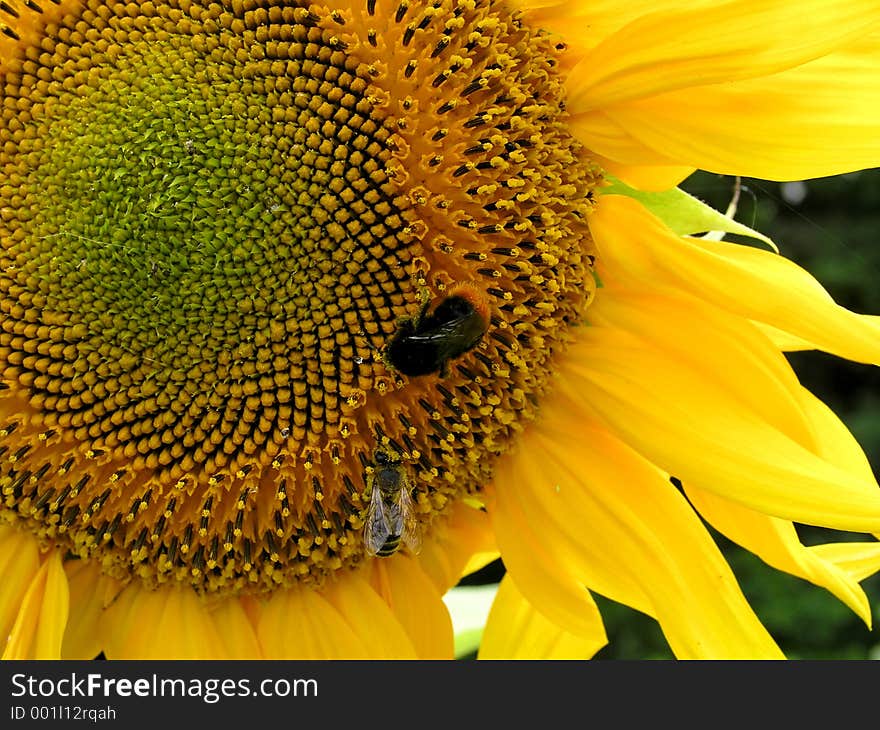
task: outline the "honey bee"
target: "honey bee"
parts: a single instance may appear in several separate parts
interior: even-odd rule
[[[364,542],[368,555],[385,557],[397,552],[402,541],[414,553],[418,553],[421,545],[421,539],[411,493],[411,485],[399,456],[378,448],[374,454],[374,465],[367,477],[367,488],[370,493],[369,509],[364,531]]]
[[[488,304],[484,294],[473,285],[462,283],[452,288],[448,295],[434,305],[427,298],[416,318],[402,320],[386,347],[383,355],[386,365],[408,376],[418,376],[439,372],[442,377],[446,377],[449,361],[459,357],[477,345],[488,329],[490,321]]]

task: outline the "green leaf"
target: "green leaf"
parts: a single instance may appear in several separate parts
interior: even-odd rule
[[[692,235],[700,233],[731,233],[760,240],[778,253],[778,249],[770,238],[734,220],[732,216],[718,211],[678,188],[657,192],[637,190],[614,178],[609,178],[610,186],[602,188],[602,194],[614,194],[625,195],[639,201],[675,232],[680,235]]]

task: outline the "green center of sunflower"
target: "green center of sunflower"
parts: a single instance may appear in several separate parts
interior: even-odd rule
[[[386,463],[382,485],[409,484],[418,529],[427,535],[449,503],[480,492],[493,463],[532,416],[570,324],[581,319],[593,290],[587,217],[598,175],[566,128],[557,49],[548,37],[528,29],[503,3],[473,0],[358,2],[311,5],[253,0],[206,4],[177,2],[0,5],[2,105],[0,160],[0,480],[3,516],[84,558],[98,558],[110,574],[157,583],[182,580],[208,591],[259,592],[298,580],[316,580],[367,558],[363,535],[379,452]],[[408,375],[383,353],[405,325],[414,333],[455,285],[464,283],[486,306],[485,335],[421,375]],[[429,334],[443,345],[451,336],[435,326]]]

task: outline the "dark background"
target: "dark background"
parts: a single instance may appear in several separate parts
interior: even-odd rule
[[[860,313],[880,314],[880,245],[880,169],[827,178],[784,184],[744,178],[736,219],[772,237],[782,253],[811,272],[841,305]],[[880,576],[873,576],[862,582],[871,603],[876,628],[870,631],[850,610],[824,589],[770,568],[758,558],[714,533],[753,609],[790,659],[880,659]],[[866,452],[876,473],[880,467],[880,370],[815,352],[794,353],[788,357],[803,384],[825,401],[848,426]],[[596,595],[610,642],[595,658],[602,659],[673,658],[655,620]],[[681,187],[722,211],[726,209],[734,191],[734,178],[698,172]],[[833,541],[871,539],[867,536],[798,526],[802,541],[807,545]],[[504,573],[500,560],[464,582],[470,585],[497,581]]]

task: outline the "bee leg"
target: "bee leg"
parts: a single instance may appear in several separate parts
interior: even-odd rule
[[[420,308],[416,316],[411,319],[413,325],[417,328],[419,323],[423,320],[431,301],[431,293],[427,287],[419,287]]]

